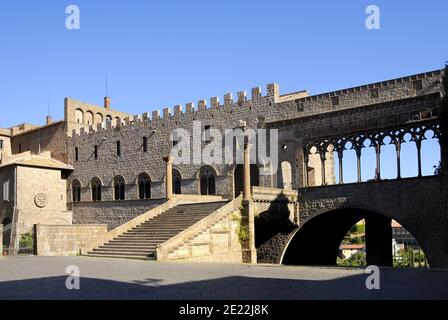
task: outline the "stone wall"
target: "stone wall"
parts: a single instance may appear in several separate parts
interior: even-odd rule
[[[200,121],[203,130],[206,126],[222,131],[238,127],[241,120],[245,121],[248,128],[258,128],[279,120],[276,127],[284,128],[280,133],[279,163],[286,160],[292,167],[292,186],[298,188],[303,182],[303,169],[300,148],[300,141],[307,137],[313,137],[322,132],[334,132],[335,128],[346,128],[346,125],[359,129],[362,123],[367,123],[369,114],[380,118],[389,117],[388,110],[382,109],[381,105],[393,101],[426,95],[441,91],[441,70],[417,75],[308,97],[304,92],[280,95],[278,85],[268,84],[266,94],[262,94],[260,87],[252,89],[251,99],[247,99],[245,91],[239,92],[235,101],[231,94],[226,94],[222,104],[217,97],[211,98],[209,108],[206,100],[199,100],[196,110],[193,103],[186,104],[185,110],[179,105],[170,110],[168,107],[161,112],[155,110],[150,117],[147,113],[127,119],[118,125],[109,124],[75,132],[69,140],[69,162],[74,164],[75,170],[70,178],[69,186],[74,179],[78,179],[86,190],[83,194],[83,202],[90,199],[89,188],[92,178],[97,177],[101,179],[106,189],[105,200],[112,200],[110,188],[116,175],[121,175],[125,178],[128,192],[125,199],[136,199],[136,182],[140,173],[148,173],[153,183],[153,198],[164,197],[164,186],[165,164],[162,159],[170,153],[172,146],[170,136],[174,129],[183,128],[193,137],[193,121]],[[234,165],[214,165],[217,178],[217,193],[229,197],[234,197]],[[202,165],[191,164],[175,166],[182,176],[182,192],[188,194],[199,194],[198,173]],[[319,159],[311,161],[310,167],[315,169],[309,173],[311,181],[319,182],[321,178]],[[330,154],[326,164],[328,183],[334,181],[333,159]],[[271,177],[260,178],[261,186],[270,187],[279,185],[275,174]],[[335,113],[344,111],[344,126],[334,123]],[[148,137],[148,152],[143,152],[143,137]],[[116,141],[120,141],[122,150],[120,158],[116,153]],[[370,111],[362,113],[355,112],[361,106],[364,111],[366,106],[370,106]],[[98,145],[98,159],[93,159],[94,145]],[[79,160],[74,162],[74,148],[78,148]],[[289,124],[289,120],[298,121],[293,128]],[[190,141],[191,150],[194,144]]]
[[[132,115],[126,113],[111,109],[106,109],[103,105],[103,107],[95,105],[82,102],[68,97],[64,102],[64,119],[67,124],[67,132],[70,133],[75,129],[83,128],[88,129],[91,125],[95,126],[98,124],[102,124],[106,122],[106,118],[109,117],[114,121],[118,118],[123,119]],[[87,122],[91,114],[92,122]]]
[[[40,256],[71,256],[80,254],[80,251],[85,245],[102,237],[107,233],[107,225],[66,225],[62,226],[46,225],[35,225],[35,245],[36,254]]]
[[[0,224],[0,260],[3,256],[3,226],[4,225]]]
[[[108,225],[108,229],[111,230],[154,208],[166,202],[166,199],[152,199],[148,200],[139,200],[117,201],[85,202],[78,202],[72,203],[73,217],[73,224],[104,224]]]
[[[15,186],[14,171],[15,170],[14,166],[8,166],[0,168],[0,223],[2,223],[5,218],[13,219],[13,215],[15,194],[14,184]],[[9,201],[3,201],[3,187],[5,182],[9,182]]]
[[[62,162],[67,163],[67,124],[62,121],[55,123],[24,132],[25,133],[14,135],[11,139],[12,154],[17,154],[29,151],[33,154],[38,154],[39,152],[50,151],[51,153],[51,157]]]

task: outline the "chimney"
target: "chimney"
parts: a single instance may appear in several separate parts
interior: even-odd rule
[[[104,108],[108,110],[110,110],[110,106],[111,102],[110,97],[106,96],[105,98],[104,96]]]
[[[48,125],[52,124],[52,117],[51,116],[47,116],[46,119],[46,124]]]

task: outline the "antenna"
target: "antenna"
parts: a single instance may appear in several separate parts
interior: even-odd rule
[[[47,108],[47,115],[50,116],[50,108],[51,104],[50,99],[50,95],[48,95]]]
[[[108,74],[106,73],[105,77],[106,91],[106,97],[108,97]]]

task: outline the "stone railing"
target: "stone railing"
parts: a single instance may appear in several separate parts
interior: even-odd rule
[[[297,202],[298,198],[298,192],[294,190],[290,190],[271,188],[260,187],[252,186],[253,199],[254,201],[263,202],[267,202],[278,201],[283,199],[288,202],[293,203]]]
[[[188,195],[174,195],[172,199],[157,207],[152,209],[145,213],[112,230],[108,232],[103,236],[85,245],[81,250],[81,254],[86,254],[96,248],[110,241],[128,231],[142,224],[147,221],[156,217],[166,211],[178,205],[185,204],[200,202],[213,202],[222,201],[222,197],[218,196],[210,196]]]
[[[239,196],[200,221],[167,241],[156,248],[156,257],[157,261],[171,261],[180,260],[185,261],[216,262],[220,261],[235,262],[242,262],[242,250],[238,235],[238,230],[239,218],[241,218],[240,208],[243,197]]]

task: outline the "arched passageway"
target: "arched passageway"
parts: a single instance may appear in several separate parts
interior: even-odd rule
[[[244,173],[244,169],[243,165],[240,164],[235,167],[234,176],[234,187],[235,197],[238,197],[243,191]],[[260,186],[259,172],[259,168],[256,164],[252,164],[250,169],[251,173],[251,186]]]
[[[294,265],[336,265],[341,243],[350,228],[360,221],[365,219],[365,244],[367,265],[388,266],[393,266],[392,237],[392,219],[383,215],[371,211],[349,208],[351,209],[340,209],[321,214],[304,223],[291,238],[284,251],[281,261],[283,264]]]

